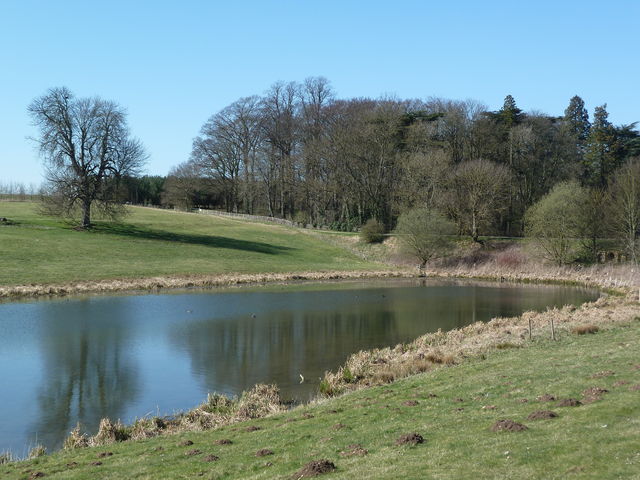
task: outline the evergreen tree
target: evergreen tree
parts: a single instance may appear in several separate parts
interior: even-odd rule
[[[585,107],[584,101],[577,95],[572,97],[568,106],[564,111],[563,124],[571,136],[575,137],[577,148],[583,148],[588,138],[591,126],[589,119],[589,115],[588,111]]]
[[[594,117],[594,121],[587,139],[586,151],[584,156],[583,167],[583,183],[591,186],[606,187],[608,176],[619,166],[619,162],[614,153],[616,149],[616,130],[608,119],[608,114],[605,104],[595,108]]]
[[[517,107],[515,100],[512,95],[506,95],[504,102],[503,107],[498,113],[500,119],[508,129],[510,129],[519,123],[522,119],[523,115],[522,110]]]

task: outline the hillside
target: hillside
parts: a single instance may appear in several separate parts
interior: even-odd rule
[[[0,255],[3,263],[0,272],[0,286],[31,284],[52,284],[164,276],[277,273],[284,272],[360,271],[383,268],[381,266],[363,261],[343,248],[323,241],[319,235],[311,235],[305,230],[217,217],[138,207],[130,207],[131,214],[121,224],[97,220],[95,228],[89,231],[78,231],[68,224],[42,215],[38,212],[36,203],[2,201],[0,205],[0,217],[5,217],[10,221],[0,225]]]

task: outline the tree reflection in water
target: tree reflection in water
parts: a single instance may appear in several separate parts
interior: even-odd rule
[[[137,378],[133,354],[126,346],[129,335],[129,315],[111,305],[108,314],[99,314],[88,299],[74,304],[75,313],[66,309],[50,308],[48,318],[42,322],[42,345],[41,352],[44,374],[38,397],[40,417],[31,429],[38,436],[38,442],[51,449],[60,447],[67,433],[79,422],[86,429],[95,430],[101,418],[106,417],[117,419],[123,414],[124,409],[137,395]]]

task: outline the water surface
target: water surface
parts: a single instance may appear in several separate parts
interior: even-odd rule
[[[144,415],[169,414],[196,406],[211,391],[235,396],[257,383],[277,382],[285,398],[306,400],[315,393],[322,372],[338,367],[352,352],[409,341],[427,332],[450,329],[499,316],[515,316],[527,310],[582,303],[598,297],[598,292],[570,287],[407,279],[332,282],[328,283],[244,288],[222,291],[195,291],[153,295],[92,296],[0,304],[0,452],[8,450],[21,457],[37,442],[55,450],[78,420],[91,433],[105,415],[128,423]]]

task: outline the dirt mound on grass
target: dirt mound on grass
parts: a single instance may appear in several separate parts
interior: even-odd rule
[[[319,475],[331,472],[337,469],[336,467],[331,461],[324,459],[309,462],[302,468],[295,473],[292,478],[297,480],[298,479],[315,477]]]
[[[213,462],[219,460],[219,457],[215,455],[208,455],[203,458],[204,463],[205,462]]]
[[[190,440],[185,440],[179,443],[178,442],[178,446],[188,446],[193,445],[193,442]]]
[[[582,405],[582,404],[583,403],[576,399],[572,398],[566,398],[568,399],[564,399],[557,403],[558,408],[559,407],[574,407]]]
[[[600,387],[591,387],[586,389],[582,392],[583,398],[583,403],[592,403],[601,400],[603,394],[608,393],[608,390]]]
[[[216,445],[230,445],[233,443],[232,440],[228,439],[220,439],[213,442]]]
[[[340,455],[344,457],[359,456],[364,456],[368,454],[368,450],[364,449],[360,444],[351,444],[353,445],[348,445],[346,449],[345,450],[340,452]]]
[[[202,453],[202,451],[198,449],[194,449],[189,451],[188,451],[184,454],[187,456],[191,456],[198,455]]]
[[[556,418],[558,417],[558,414],[552,411],[548,410],[538,410],[540,411],[535,411],[530,414],[527,418],[529,420],[538,420]]]
[[[396,440],[395,444],[399,446],[402,445],[415,445],[419,444],[424,443],[424,438],[420,434],[416,433],[410,433],[402,435]]]
[[[255,426],[250,426],[245,429],[246,432],[252,432],[256,431],[261,430],[261,427]]]
[[[410,407],[416,406],[420,403],[414,400],[409,400],[404,402],[403,401],[402,405]]]
[[[583,396],[594,396],[598,395],[598,396],[608,392],[609,391],[600,387],[591,387],[589,388],[584,390],[582,393]]]
[[[268,449],[261,449],[257,451],[255,455],[257,457],[261,457],[271,455],[275,454],[274,453],[272,450]]]
[[[549,394],[544,394],[537,397],[537,401],[542,402],[549,402],[557,400],[555,399],[557,398],[553,395]]]
[[[615,372],[611,370],[606,370],[605,371],[597,372],[589,377],[593,379],[600,378],[611,376],[615,374]]]
[[[523,431],[529,429],[525,425],[508,419],[501,419],[496,422],[490,429],[495,432],[504,431],[509,431],[513,432],[518,431]]]

